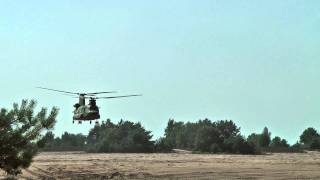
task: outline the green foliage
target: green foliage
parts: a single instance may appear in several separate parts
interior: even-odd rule
[[[300,147],[304,149],[315,150],[320,150],[320,135],[315,128],[310,127],[306,129],[305,129],[301,135],[300,136]]]
[[[170,143],[167,142],[165,138],[162,137],[158,139],[155,142],[155,146],[154,148],[155,152],[159,152],[166,153],[171,152],[171,151],[173,148]]]
[[[287,140],[281,138],[277,136],[270,140],[271,138],[271,134],[267,128],[265,127],[263,130],[262,134],[257,134],[253,133],[250,135],[249,135],[247,139],[249,143],[251,143],[255,145],[257,151],[260,152],[284,152],[288,153],[293,152],[303,152],[303,151],[300,144],[298,143],[294,145],[291,148],[290,146],[287,141]]]
[[[127,121],[121,121],[117,124],[113,124],[109,119],[107,122],[103,123],[99,126],[97,126],[90,131],[88,137],[88,142],[89,152],[103,152],[138,153],[142,153],[153,152],[154,148],[154,143],[155,142],[151,141],[152,136],[150,131],[146,131],[141,125],[140,123],[135,123]]]
[[[52,129],[56,121],[56,117],[58,113],[58,109],[54,107],[47,116],[47,108],[42,108],[38,114],[34,114],[34,110],[37,103],[33,100],[29,101],[25,100],[24,99],[19,107],[18,103],[13,105],[13,109],[9,111],[4,108],[0,110],[0,169],[5,170],[8,174],[15,175],[19,174],[21,172],[21,168],[27,168],[38,151],[38,149],[44,145],[46,139],[40,135],[44,131]]]
[[[202,152],[211,152],[215,153],[224,152],[233,153],[248,154],[252,154],[256,152],[256,150],[253,143],[246,142],[248,141],[240,135],[240,128],[237,127],[233,121],[219,121],[213,122],[207,119],[197,121],[196,123],[190,123],[176,122],[173,120],[169,120],[167,128],[165,130],[165,137],[161,139],[162,144],[166,144],[166,147],[191,150]]]
[[[46,142],[47,142],[44,148],[40,149],[43,151],[83,151],[85,150],[86,136],[85,136],[81,134],[73,134],[66,132],[60,137],[62,138],[56,137],[58,138],[54,138],[54,134],[51,132],[47,132],[46,136],[45,134]]]
[[[307,129],[303,131],[302,135],[300,137],[300,142],[306,145],[310,145],[308,144],[312,143],[313,140],[319,138],[320,136],[317,131],[318,130],[316,130],[313,128],[310,127],[308,128]]]
[[[64,133],[61,138],[54,138],[53,132],[48,132],[43,140],[48,142],[46,146],[41,150],[48,151],[74,151],[105,152],[157,152],[171,152],[174,148],[194,151],[199,152],[222,153],[255,154],[262,152],[303,152],[303,149],[319,149],[320,139],[318,134],[315,129],[309,128],[301,135],[300,139],[304,142],[309,142],[309,145],[297,143],[291,147],[286,140],[276,136],[271,141],[271,134],[266,126],[260,134],[253,133],[249,135],[247,139],[240,134],[240,128],[232,121],[217,121],[213,122],[208,119],[201,120],[192,123],[176,122],[170,119],[165,130],[165,136],[160,138],[154,142],[152,141],[150,131],[146,131],[139,123],[134,123],[127,121],[121,121],[117,124],[112,123],[109,119],[99,126],[95,126],[89,133],[87,137],[80,134],[74,135],[75,134]],[[43,143],[39,140],[38,144],[39,146]]]
[[[264,148],[269,146],[271,141],[271,133],[269,132],[267,127],[266,126],[263,130],[262,134],[260,135],[259,142],[259,146]]]
[[[195,137],[195,150],[204,152],[217,151],[218,151],[218,148],[221,144],[223,140],[220,136],[221,135],[217,128],[216,128],[212,126],[204,126],[199,128]],[[218,147],[215,147],[216,146]]]
[[[170,147],[174,147],[178,146],[180,147],[184,146],[184,142],[185,143],[183,140],[187,138],[184,138],[184,135],[188,134],[186,133],[188,132],[184,131],[183,130],[184,123],[182,122],[178,122],[178,123],[173,120],[169,120],[168,123],[166,130],[165,128],[165,133],[166,141]]]
[[[225,143],[225,151],[229,153],[247,154],[254,154],[257,152],[254,144],[249,142],[245,140],[245,138],[239,135],[235,136],[232,136],[226,139],[225,140],[224,145]]]
[[[309,146],[310,150],[320,150],[320,138],[313,138],[310,144],[310,148]]]
[[[271,142],[270,147],[277,148],[286,148],[290,147],[290,146],[285,139],[281,139],[281,138],[277,136],[273,138]]]
[[[295,152],[302,152],[301,148],[300,148],[299,144],[295,144],[295,145],[291,147],[285,139],[281,139],[281,138],[277,136],[272,139],[270,144],[269,147],[264,147],[264,149],[262,150],[269,152],[277,152],[279,153],[284,152],[288,153]]]
[[[247,141],[253,144],[257,147],[260,147],[260,141],[261,135],[260,134],[252,133],[252,134],[248,136]]]

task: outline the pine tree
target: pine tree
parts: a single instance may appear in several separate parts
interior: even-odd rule
[[[269,147],[269,146],[271,142],[271,133],[269,132],[267,127],[266,126],[263,130],[262,134],[260,136],[259,143],[260,147]]]
[[[33,158],[36,154],[39,148],[44,146],[45,142],[45,138],[40,134],[53,128],[56,121],[58,110],[56,107],[53,107],[49,115],[47,117],[47,109],[43,108],[34,116],[34,110],[36,106],[36,102],[33,100],[29,101],[23,100],[20,106],[15,103],[12,110],[8,111],[7,109],[2,108],[0,111],[0,168],[7,172],[7,174],[14,175],[21,173],[21,169],[29,167],[31,163]]]

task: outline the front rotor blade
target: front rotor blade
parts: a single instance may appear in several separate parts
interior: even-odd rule
[[[91,93],[87,93],[85,94],[90,96],[91,94],[93,96],[99,94],[112,93],[117,93],[117,91],[109,91],[107,92],[97,92]]]
[[[121,96],[117,96],[103,97],[97,97],[94,99],[106,99],[119,98],[131,97],[138,96],[143,96],[140,94],[138,95],[129,95]]]
[[[66,94],[61,94],[67,96],[74,98],[79,98],[79,96],[75,96],[74,94],[70,94],[64,93]]]
[[[36,87],[36,88],[41,89],[53,91],[65,93],[69,94],[73,94],[80,95],[80,93],[77,93],[65,91],[52,89],[40,87]]]

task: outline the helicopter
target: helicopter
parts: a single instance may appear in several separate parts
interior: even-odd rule
[[[116,91],[95,92],[93,93],[81,93],[65,91],[47,88],[41,87],[36,87],[36,88],[45,90],[58,92],[63,93],[65,94],[63,95],[70,95],[74,97],[75,98],[79,98],[79,102],[75,104],[74,105],[75,110],[72,112],[74,113],[73,118],[73,124],[76,120],[80,124],[84,121],[89,121],[91,125],[93,120],[96,120],[96,124],[99,124],[98,119],[100,119],[99,107],[97,106],[96,101],[98,99],[108,99],[121,98],[138,96],[142,96],[141,94],[137,94],[120,96],[115,96],[99,97],[95,96],[99,94],[116,93]],[[86,99],[90,99],[88,105],[86,105]]]

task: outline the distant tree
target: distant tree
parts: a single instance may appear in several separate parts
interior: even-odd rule
[[[270,145],[271,141],[271,133],[269,132],[267,127],[266,126],[263,130],[262,134],[260,135],[259,142],[260,147],[268,147]]]
[[[54,138],[54,134],[51,132],[47,132],[47,135],[46,133],[45,138],[47,142],[45,146],[40,150],[45,151],[85,151],[85,148],[86,136],[85,136],[81,134],[74,134],[66,132],[63,134],[62,134],[61,138],[59,137]]]
[[[296,149],[301,149],[302,147],[302,145],[298,142],[297,142],[290,147]]]
[[[245,154],[252,154],[256,153],[256,148],[254,144],[247,141],[246,141],[244,137],[240,135],[236,135],[238,136],[233,136],[226,139],[225,140],[224,145],[225,143],[225,151],[230,153]]]
[[[281,142],[282,146],[285,147],[290,147],[290,146],[287,141],[286,139],[282,139]]]
[[[243,154],[256,152],[255,149],[255,144],[247,141],[240,134],[240,129],[233,121],[223,120],[214,122],[208,119],[204,119],[194,123],[187,122],[187,123],[180,122],[176,122],[173,120],[169,120],[167,127],[165,130],[165,136],[161,141],[163,145],[164,142],[173,148],[178,148],[203,152],[210,152],[217,153],[221,152],[236,153],[243,153]]]
[[[44,147],[41,148],[41,150],[47,149],[48,148],[52,148],[54,145],[55,139],[55,135],[51,132],[53,131],[48,131],[44,136],[43,138],[45,141],[46,142]]]
[[[310,127],[305,130],[303,132],[300,137],[300,142],[307,145],[311,143],[314,139],[319,138],[320,136],[316,130],[314,128]]]
[[[285,139],[281,139],[281,138],[277,136],[273,138],[271,142],[270,147],[281,148],[288,148],[290,146]]]
[[[155,152],[162,152],[164,153],[171,152],[173,148],[171,145],[171,144],[168,143],[165,138],[162,137],[158,139],[155,142]]]
[[[61,142],[63,146],[70,147],[75,147],[75,148],[77,147],[81,149],[85,144],[86,138],[87,137],[81,134],[73,134],[66,132],[61,136]]]
[[[240,132],[240,128],[236,126],[236,124],[231,120],[219,120],[221,121],[214,122],[213,125],[215,127],[219,130],[220,133],[222,138],[227,138],[235,136],[238,136]]]
[[[320,138],[313,138],[313,139],[310,144],[310,149],[313,150],[320,150]]]
[[[56,121],[56,117],[58,113],[58,109],[54,107],[51,111],[47,117],[47,108],[42,108],[38,114],[34,115],[34,110],[37,103],[33,100],[29,101],[23,100],[20,106],[18,104],[14,104],[12,110],[7,110],[3,108],[0,111],[0,169],[5,170],[8,174],[15,175],[21,173],[21,168],[27,168],[31,163],[33,158],[37,153],[39,148],[44,146],[46,138],[41,136],[41,132],[52,129]]]
[[[50,143],[48,142],[53,142],[55,137],[55,136],[52,131],[49,131],[45,134],[44,139],[46,140],[46,144]]]
[[[260,143],[259,145],[260,141],[260,136],[262,135],[253,133],[252,134],[248,136],[247,141],[252,144],[253,144],[257,147],[260,147]]]
[[[176,122],[172,119],[171,118],[168,122],[167,128],[165,130],[165,135],[167,143],[170,144],[171,147],[175,147],[180,148],[183,146],[185,138],[183,137],[184,133],[182,132],[184,127],[184,123],[182,122]]]
[[[97,126],[90,131],[87,139],[88,141],[88,152],[108,152],[129,153],[140,153],[153,152],[154,148],[154,143],[155,142],[151,141],[152,136],[150,131],[146,131],[141,125],[140,123],[134,123],[129,121],[125,121],[121,120],[118,124],[114,124],[110,122],[104,123],[100,126]]]
[[[206,152],[210,152],[210,149],[213,144],[215,144],[217,145],[222,143],[223,141],[224,140],[220,138],[220,134],[217,128],[210,126],[205,126],[198,129],[195,142],[195,149],[199,151]]]

